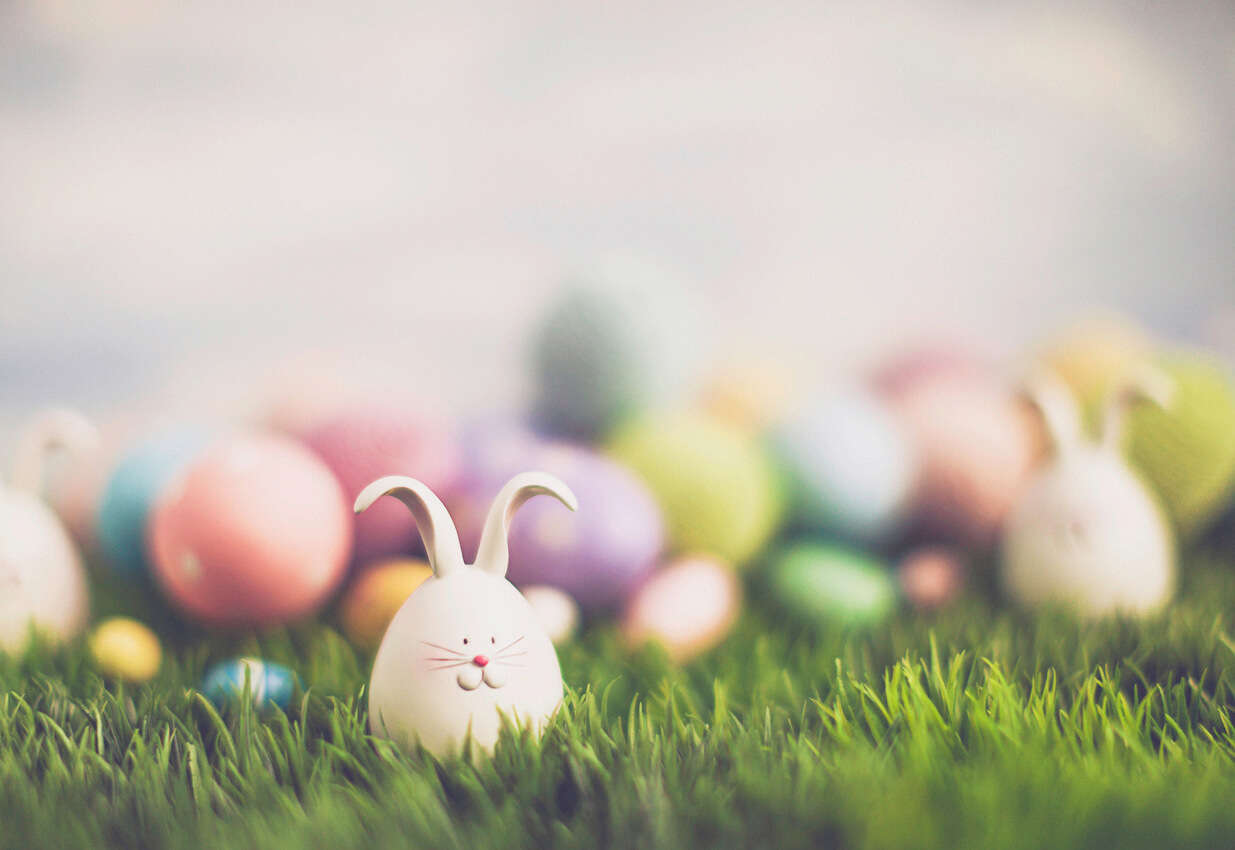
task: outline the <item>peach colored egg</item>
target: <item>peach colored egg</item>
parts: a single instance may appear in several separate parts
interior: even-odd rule
[[[444,430],[416,415],[395,407],[386,408],[369,406],[333,417],[311,429],[304,435],[305,442],[325,463],[336,477],[348,499],[352,499],[370,482],[387,475],[406,475],[423,481],[444,499],[449,499],[459,473],[459,451],[453,439]],[[414,520],[403,505],[392,499],[383,500],[355,519],[353,561],[358,564],[384,557],[411,554],[422,551]]]
[[[1039,420],[1012,387],[958,359],[955,363],[935,355],[932,366],[915,371],[905,366],[903,380],[882,382],[883,391],[906,426],[916,446],[921,465],[918,485],[912,501],[916,523],[924,530],[947,541],[982,547],[991,546],[1015,499],[1042,455],[1044,443]]]
[[[622,618],[621,631],[624,641],[631,647],[651,641],[661,644],[674,661],[684,662],[710,649],[723,641],[737,620],[742,600],[741,583],[732,567],[708,556],[682,557],[666,565],[651,575],[630,600]]]
[[[963,589],[966,570],[964,560],[960,553],[948,548],[927,546],[910,551],[901,560],[896,569],[897,580],[902,594],[912,607],[921,610],[929,610],[941,607],[955,599]]]
[[[346,635],[355,646],[368,650],[376,649],[395,614],[415,589],[434,573],[426,561],[412,559],[393,559],[368,566],[359,572],[344,596],[340,609],[340,621]]]
[[[351,544],[351,513],[339,486],[327,467],[306,448],[287,438],[252,432],[220,441],[187,468],[155,507],[148,536],[156,578],[166,595],[185,614],[204,623],[223,626],[255,626],[281,624],[313,612],[328,598],[344,576]]]

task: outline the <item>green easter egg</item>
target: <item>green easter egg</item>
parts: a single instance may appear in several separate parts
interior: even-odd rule
[[[782,486],[775,466],[760,440],[740,427],[695,412],[640,417],[619,428],[608,445],[609,454],[635,471],[647,483],[663,511],[671,545],[679,552],[711,554],[739,566],[759,552],[779,526],[783,511]]]
[[[1129,457],[1156,489],[1180,530],[1185,535],[1200,532],[1220,512],[1235,488],[1235,385],[1223,366],[1201,355],[1176,353],[1158,363],[1173,382],[1173,394],[1166,409],[1151,405],[1140,406],[1130,415],[1127,432]]]
[[[878,560],[862,552],[835,545],[800,543],[791,546],[773,558],[769,573],[770,590],[775,600],[797,619],[813,623],[841,622],[855,624],[870,624],[882,621],[893,612],[897,602],[896,586],[890,570]]]

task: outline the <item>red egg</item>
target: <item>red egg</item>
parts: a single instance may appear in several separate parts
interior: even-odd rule
[[[352,499],[372,481],[387,475],[405,475],[423,481],[443,499],[448,499],[459,473],[459,451],[454,441],[441,429],[401,410],[369,407],[334,417],[311,429],[305,436],[305,442],[326,464],[334,474],[348,499]],[[381,500],[356,518],[352,558],[356,563],[420,551],[420,540],[410,512],[395,499]]]
[[[218,443],[192,464],[156,505],[147,534],[156,577],[165,594],[184,613],[207,624],[225,626],[264,626],[284,623],[314,612],[343,579],[351,546],[351,513],[342,491],[330,470],[307,449],[286,437],[247,433]]]
[[[930,351],[918,368],[913,368],[913,357],[884,369],[882,375],[899,375],[899,379],[876,381],[914,437],[923,466],[914,502],[918,525],[932,536],[959,543],[983,547],[991,545],[1014,500],[1041,455],[1044,440],[1037,417],[1011,387],[959,355],[951,359]]]

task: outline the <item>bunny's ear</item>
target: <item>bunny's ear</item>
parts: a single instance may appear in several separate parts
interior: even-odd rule
[[[1174,390],[1173,382],[1165,373],[1150,367],[1143,367],[1121,380],[1108,395],[1104,409],[1101,438],[1103,445],[1117,448],[1122,440],[1129,408],[1138,403],[1150,402],[1164,408],[1170,405]]]
[[[413,514],[431,566],[436,576],[443,577],[462,569],[464,564],[456,528],[446,508],[428,486],[417,480],[406,476],[387,476],[373,482],[363,489],[355,501],[354,510],[358,514],[370,507],[376,500],[385,495],[392,495],[404,503]]]
[[[12,475],[13,487],[37,494],[43,489],[44,461],[50,450],[62,449],[75,453],[88,451],[98,446],[98,433],[93,424],[78,412],[67,408],[53,408],[37,417],[22,433],[18,439]]]
[[[542,472],[527,472],[517,475],[506,483],[493,502],[487,516],[478,548],[475,566],[500,576],[505,576],[509,562],[509,553],[507,537],[511,520],[520,506],[534,496],[544,494],[553,496],[572,511],[578,510],[577,499],[569,487],[556,477]]]
[[[1039,371],[1024,380],[1024,392],[1041,414],[1056,451],[1064,451],[1076,445],[1080,440],[1082,430],[1080,413],[1072,391],[1056,376],[1051,372]]]

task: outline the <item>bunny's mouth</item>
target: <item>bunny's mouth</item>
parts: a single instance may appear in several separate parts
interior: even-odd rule
[[[494,690],[505,686],[509,667],[526,666],[518,662],[508,659],[529,654],[519,645],[525,638],[521,636],[502,647],[494,656],[476,655],[469,658],[466,654],[439,644],[426,641],[421,642],[431,647],[451,654],[447,656],[431,657],[425,660],[440,664],[430,669],[440,670],[457,668],[456,681],[460,688],[467,691],[476,690],[483,684]]]
[[[468,691],[476,690],[482,683],[493,689],[502,688],[506,683],[506,673],[501,667],[494,664],[489,664],[483,667],[472,665],[467,666],[460,670],[456,677],[457,683],[461,689]]]

